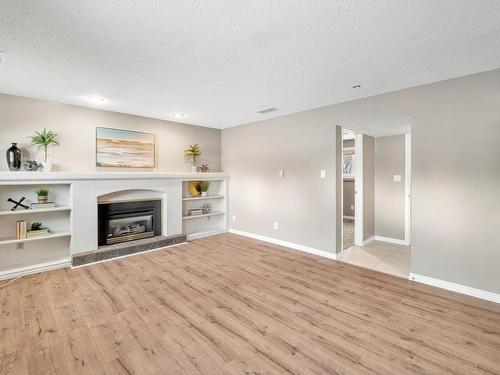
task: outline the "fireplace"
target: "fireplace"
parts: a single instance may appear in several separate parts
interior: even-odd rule
[[[133,201],[104,203],[98,204],[98,245],[103,246],[161,235],[161,200],[142,200],[138,201]]]

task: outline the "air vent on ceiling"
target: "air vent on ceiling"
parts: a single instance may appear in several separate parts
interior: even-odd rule
[[[269,108],[265,108],[257,111],[256,113],[263,114],[271,112],[276,111],[276,108],[272,107],[267,107]]]

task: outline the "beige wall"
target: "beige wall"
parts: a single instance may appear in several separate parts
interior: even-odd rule
[[[29,146],[29,136],[45,127],[58,133],[61,145],[53,149],[55,163],[57,170],[72,171],[95,171],[95,128],[99,126],[126,129],[152,133],[156,135],[156,171],[175,172],[191,171],[190,165],[184,161],[183,149],[190,144],[199,143],[203,151],[203,158],[209,165],[212,171],[220,171],[220,130],[182,124],[117,113],[46,101],[0,94],[0,148],[4,150],[0,159],[0,170],[7,170],[6,159],[4,155],[6,149],[10,147],[10,142],[18,142],[24,153],[24,159],[28,158],[42,160],[41,154],[37,154],[36,149]],[[105,171],[114,170],[109,168],[100,168]]]
[[[365,240],[375,236],[375,155],[374,138],[363,134],[363,150],[362,154],[363,158],[363,239]]]
[[[375,235],[380,236],[404,240],[405,230],[405,135],[395,135],[375,138]],[[393,181],[395,175],[401,175],[401,181],[397,182]]]
[[[335,180],[331,174],[335,161],[335,125],[375,121],[403,117],[412,119],[412,272],[452,282],[500,293],[500,252],[496,233],[500,225],[500,112],[500,70],[488,72],[330,106],[225,130],[222,135],[223,170],[231,174],[231,210],[239,218],[232,226],[241,230],[274,237],[324,250],[335,251]],[[278,215],[283,224],[277,232],[272,230],[272,222]],[[277,176],[279,167],[289,171],[288,177],[280,180]],[[323,180],[317,178],[322,167],[327,168],[327,178]]]
[[[326,251],[334,252],[336,239],[335,200],[335,146],[336,138],[335,123],[330,121],[321,111],[299,113],[294,115],[224,130],[222,136],[223,171],[231,175],[230,188],[230,214],[236,216],[236,222],[231,223],[232,228],[276,238]],[[320,179],[320,169],[326,169],[326,179]],[[279,222],[279,231],[273,230],[273,221]],[[285,170],[285,178],[279,178],[279,170]]]

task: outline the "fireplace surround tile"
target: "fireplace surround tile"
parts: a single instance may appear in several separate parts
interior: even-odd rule
[[[80,253],[72,257],[72,266],[74,267],[97,262],[114,258],[157,249],[164,247],[180,244],[186,242],[186,235],[176,235],[174,236],[157,236],[149,238],[99,247],[97,250],[84,253]]]

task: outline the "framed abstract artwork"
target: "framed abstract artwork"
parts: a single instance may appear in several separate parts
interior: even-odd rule
[[[153,134],[112,128],[96,127],[96,166],[101,167],[145,168],[155,168],[155,135]]]

